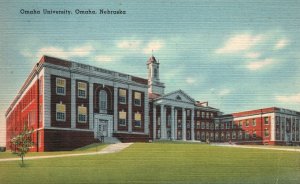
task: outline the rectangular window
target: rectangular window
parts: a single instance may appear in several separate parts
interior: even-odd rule
[[[202,111],[201,113],[201,117],[204,118],[205,118],[205,112]]]
[[[197,117],[200,117],[200,111],[197,111]]]
[[[197,129],[200,129],[200,121],[197,121],[196,126]]]
[[[232,133],[232,139],[236,139],[236,132],[234,130]]]
[[[78,106],[78,122],[82,123],[86,123],[87,121],[87,108],[83,106]]]
[[[222,130],[225,129],[224,122],[221,122],[221,128]]]
[[[167,118],[167,126],[170,127],[171,125],[171,115],[168,115]]]
[[[245,125],[247,128],[249,125],[249,120],[246,120]]]
[[[136,112],[134,116],[134,127],[136,127],[140,128],[141,126],[141,114],[138,112]]]
[[[219,128],[219,123],[215,123],[215,129],[218,130]]]
[[[119,103],[124,104],[126,104],[126,99],[127,91],[124,89],[119,89]]]
[[[209,129],[209,122],[206,122],[206,129]]]
[[[181,119],[178,119],[177,124],[178,128],[182,128],[182,123]]]
[[[205,122],[201,122],[201,129],[205,129]]]
[[[191,128],[190,127],[191,123],[190,125],[190,120],[186,120],[186,124],[187,128]]]
[[[256,119],[253,119],[252,122],[252,126],[256,126]]]
[[[161,132],[159,128],[157,131],[157,137],[159,140],[161,136]]]
[[[265,137],[269,136],[269,132],[268,128],[265,128],[264,131],[264,135]]]
[[[126,111],[125,113],[122,109],[122,111],[119,111],[119,119],[118,123],[119,121],[119,126],[126,126],[126,118],[127,120],[126,115]]]
[[[139,92],[134,92],[134,105],[137,106],[141,106],[141,93]]]
[[[65,79],[60,78],[56,78],[56,94],[61,95],[65,95],[66,81]]]
[[[66,109],[65,104],[59,103],[60,104],[56,104],[56,121],[65,121],[66,119]]]
[[[249,132],[245,132],[245,139],[248,140],[249,138]]]
[[[230,129],[230,122],[226,122],[226,129]]]
[[[186,111],[188,118],[190,116],[191,112],[188,108]]]
[[[239,121],[238,126],[240,128],[242,128],[243,124],[243,122],[241,121]]]
[[[211,112],[210,117],[213,118],[214,116],[213,112],[212,114]]]
[[[253,131],[252,136],[255,140],[256,137],[256,131]]]
[[[264,117],[264,123],[265,125],[269,124],[269,118],[268,117]]]
[[[86,98],[87,90],[87,84],[83,82],[78,82],[78,97],[81,98]]]
[[[243,137],[243,132],[241,131],[240,130],[238,134],[238,138],[240,141]]]
[[[206,112],[206,118],[209,118],[209,112]]]
[[[161,119],[159,115],[157,118],[157,125],[160,125],[161,123]]]

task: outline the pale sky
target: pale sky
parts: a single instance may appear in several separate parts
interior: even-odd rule
[[[50,55],[146,78],[146,61],[151,55],[151,50],[154,50],[154,54],[160,61],[160,73],[161,79],[166,85],[166,92],[181,89],[197,100],[204,101],[209,101],[209,105],[228,113],[273,106],[287,108],[300,111],[300,58],[300,1],[285,1],[273,0],[247,1],[243,0],[233,1],[226,0],[222,1],[145,1],[137,0],[128,2],[122,1],[86,1],[50,1],[43,2],[35,1],[0,1],[0,14],[1,25],[0,30],[0,82],[1,86],[0,97],[0,145],[4,145],[5,129],[5,112],[36,62],[44,54]],[[20,15],[20,9],[30,10],[34,9],[39,10],[47,9],[62,10],[66,9],[73,11],[73,15]],[[87,10],[92,9],[99,9],[122,10],[126,11],[126,15],[75,15],[75,9]]]

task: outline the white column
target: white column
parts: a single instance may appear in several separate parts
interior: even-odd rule
[[[161,105],[161,139],[166,139],[166,123],[165,114],[164,105]]]
[[[174,139],[177,140],[177,109],[175,109],[175,113],[174,122]]]
[[[77,106],[76,103],[76,81],[73,75],[71,75],[71,128],[76,128],[76,118],[77,120],[76,111]]]
[[[153,122],[152,120],[153,124],[153,140],[157,139],[156,138],[156,106],[157,105],[153,104]]]
[[[191,140],[194,141],[195,139],[194,123],[194,109],[191,109]]]
[[[175,136],[175,128],[174,113],[174,106],[171,106],[171,121],[170,119],[171,123],[171,139],[174,140]]]
[[[270,123],[270,127],[269,134],[271,135],[268,135],[272,137],[270,137],[271,139],[269,140],[274,141],[275,141],[275,133],[276,135],[275,128],[275,113],[272,113]]]
[[[128,132],[131,133],[132,131],[132,91],[130,85],[128,88]]]
[[[149,134],[149,104],[148,97],[148,93],[146,90],[144,93],[144,132],[145,134]]]
[[[89,84],[89,129],[92,130],[93,130],[94,116],[93,117],[94,113],[94,100],[93,96],[94,98],[93,88],[93,84],[91,81]]]
[[[44,120],[43,119],[44,124],[43,127],[51,127],[51,95],[51,77],[50,72],[48,68],[44,68],[44,86],[43,93],[44,91],[43,106],[44,112],[43,116]],[[52,117],[52,118],[56,118],[54,117]]]
[[[182,109],[182,140],[185,141],[186,141],[186,111],[183,107]]]
[[[118,130],[118,89],[115,85],[114,88],[114,106],[113,104],[114,112],[114,119],[113,117],[114,123],[114,128],[113,132],[117,132]]]

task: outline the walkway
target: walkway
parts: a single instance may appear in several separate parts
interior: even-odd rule
[[[38,156],[26,157],[23,159],[28,160],[33,160],[37,159],[52,158],[69,157],[76,156],[93,155],[102,154],[106,154],[119,152],[133,144],[134,143],[118,143],[116,144],[112,144],[108,146],[97,152],[80,153],[68,154],[56,155],[42,156]],[[9,161],[13,161],[20,160],[20,158],[7,158],[5,159],[0,159],[0,162]]]
[[[295,148],[291,147],[292,148],[287,148],[277,147],[279,148],[273,147],[257,146],[240,145],[231,144],[210,144],[216,146],[232,147],[240,148],[253,149],[261,149],[274,150],[287,151],[300,152],[300,149],[299,148]]]

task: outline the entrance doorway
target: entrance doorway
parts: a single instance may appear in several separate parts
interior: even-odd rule
[[[97,131],[97,138],[106,137],[108,136],[108,120],[104,120],[100,119],[98,120]]]

